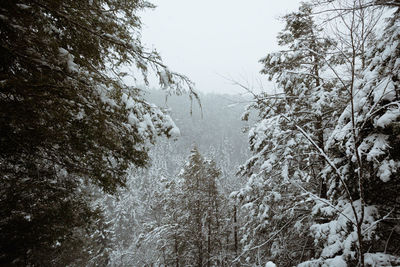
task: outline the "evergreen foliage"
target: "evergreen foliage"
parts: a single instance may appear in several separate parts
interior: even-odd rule
[[[399,118],[398,103],[398,10],[379,28],[374,28],[382,12],[375,5],[387,5],[382,2],[354,1],[316,1],[315,5],[303,4],[297,12],[285,16],[286,28],[278,37],[279,42],[286,50],[270,54],[260,61],[266,66],[261,70],[277,83],[279,90],[275,95],[265,93],[255,94],[253,107],[259,112],[258,120],[249,133],[249,142],[253,155],[241,168],[240,174],[249,177],[247,184],[232,195],[241,203],[246,214],[242,240],[243,244],[242,260],[257,266],[271,260],[283,266],[387,266],[399,264],[399,252],[397,248],[398,203],[397,198],[398,149],[396,125]],[[324,31],[325,36],[333,36],[334,40],[323,38],[314,21],[321,14],[330,12],[335,15],[324,19],[323,23],[342,24],[344,28],[336,27],[337,32]],[[314,16],[311,7],[318,9]]]
[[[262,73],[277,85],[277,91],[255,93],[243,116],[243,120],[256,116],[249,129],[248,138],[251,154],[236,173],[235,167],[247,154],[241,143],[239,128],[237,109],[224,108],[226,97],[204,96],[204,112],[183,111],[181,100],[170,97],[172,109],[162,109],[147,101],[143,89],[125,85],[127,77],[146,82],[148,73],[152,70],[159,79],[160,85],[168,94],[189,92],[190,100],[199,96],[192,91],[192,84],[185,76],[169,71],[156,51],[148,51],[141,44],[139,11],[154,6],[143,0],[22,0],[0,2],[0,266],[275,266],[274,262],[279,266],[400,266],[400,200],[398,196],[400,164],[400,13],[398,0],[355,0],[313,1],[301,4],[298,10],[284,16],[285,27],[278,35],[278,44],[283,48],[260,59]],[[153,147],[157,136],[176,137],[182,132],[181,140],[173,144],[162,139]],[[181,129],[177,128],[168,113],[175,116]],[[189,155],[187,147],[195,141],[200,146],[194,146]],[[191,113],[194,117],[186,118],[181,113]],[[239,102],[249,101],[240,97]]]
[[[155,106],[143,100],[140,89],[127,86],[122,81],[127,74],[122,71],[123,66],[136,66],[131,74],[146,80],[148,69],[153,69],[159,76],[161,85],[174,93],[182,93],[191,83],[183,76],[169,71],[155,51],[146,51],[140,43],[140,21],[136,14],[139,10],[153,6],[144,1],[95,0],[91,1],[26,0],[22,1],[2,1],[0,5],[0,130],[1,206],[0,263],[7,264],[46,266],[70,264],[74,259],[73,253],[59,262],[54,255],[69,242],[78,243],[77,230],[87,237],[100,217],[90,203],[91,190],[86,190],[88,184],[94,184],[111,193],[126,183],[126,169],[131,166],[145,166],[149,163],[147,143],[154,140],[155,135],[163,134],[170,136],[176,133],[176,128],[170,117]]]
[[[397,127],[400,114],[398,105],[399,97],[398,86],[399,65],[394,63],[398,61],[399,49],[399,14],[397,10],[384,27],[381,35],[367,51],[366,66],[355,83],[354,102],[354,119],[352,119],[351,104],[348,105],[339,118],[335,129],[330,136],[327,146],[342,178],[344,183],[339,182],[334,170],[330,166],[324,171],[328,173],[330,187],[328,191],[328,196],[338,212],[334,212],[326,205],[318,205],[314,206],[314,212],[320,212],[329,219],[328,223],[313,226],[311,230],[323,248],[321,257],[331,257],[341,254],[344,259],[351,264],[360,263],[359,256],[361,252],[365,257],[365,265],[382,266],[397,265],[400,261],[398,247],[398,231],[395,230],[399,216],[398,210],[399,206],[397,194],[399,183],[397,174],[399,170],[399,150]],[[362,252],[359,248],[353,250],[359,239],[356,224],[361,221]],[[357,161],[357,149],[359,154],[361,165]],[[355,207],[356,213],[350,211],[351,206]],[[328,240],[336,237],[335,243]],[[362,175],[358,181],[359,169]],[[349,189],[350,194],[342,193]],[[355,131],[353,131],[353,120]]]
[[[312,219],[309,215],[311,208],[307,193],[326,198],[326,186],[320,175],[324,162],[310,143],[297,128],[303,128],[319,146],[323,148],[326,138],[325,131],[332,127],[332,116],[335,116],[335,102],[341,99],[333,96],[339,96],[341,88],[334,88],[338,81],[326,74],[327,70],[339,60],[332,52],[333,41],[320,36],[321,31],[313,21],[311,5],[303,4],[298,11],[284,16],[286,24],[285,29],[278,36],[278,43],[288,49],[268,55],[260,61],[264,66],[262,72],[275,81],[281,91],[273,95],[262,93],[255,97],[255,104],[249,107],[258,110],[258,120],[249,132],[249,141],[253,155],[241,168],[240,174],[249,178],[246,186],[234,195],[242,204],[247,211],[246,219],[247,223],[243,227],[243,237],[242,241],[245,245],[243,255],[252,255],[257,258],[247,257],[251,261],[256,261],[259,265],[268,258],[287,266],[295,265],[299,260],[312,257],[312,242],[308,235],[308,228],[312,223]],[[258,253],[251,253],[254,249]]]

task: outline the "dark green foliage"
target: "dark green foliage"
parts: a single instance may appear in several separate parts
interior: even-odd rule
[[[139,89],[128,87],[122,81],[121,67],[135,64],[138,74],[145,79],[149,67],[158,72],[162,85],[180,94],[185,83],[190,86],[190,82],[183,76],[169,72],[163,64],[156,52],[146,52],[139,41],[140,20],[136,15],[137,11],[150,5],[144,1],[133,1],[95,0],[91,1],[28,0],[24,1],[1,1],[0,6],[0,177],[1,181],[0,262],[6,264],[33,265],[37,266],[66,265],[76,260],[79,254],[56,258],[63,253],[61,249],[93,238],[89,236],[96,228],[94,222],[102,218],[90,203],[91,197],[87,189],[89,184],[99,185],[105,192],[113,193],[116,188],[125,184],[126,170],[130,165],[145,166],[149,162],[147,143],[154,140],[155,135],[164,133],[169,136],[174,123],[156,107],[143,100]],[[80,231],[83,236],[75,236]]]

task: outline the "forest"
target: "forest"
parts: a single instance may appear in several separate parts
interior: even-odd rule
[[[259,56],[260,71],[274,86],[270,88],[257,88],[234,78],[230,81],[244,93],[238,94],[201,93],[189,76],[170,69],[157,50],[143,45],[141,11],[157,7],[146,0],[2,0],[0,7],[0,266],[198,266],[252,266],[257,267],[296,266],[303,267],[400,266],[400,2],[396,0],[307,0],[281,18],[284,26],[275,38],[281,49]],[[150,86],[152,79],[157,79],[158,87]]]

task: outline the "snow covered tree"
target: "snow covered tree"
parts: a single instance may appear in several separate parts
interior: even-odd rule
[[[187,215],[184,222],[185,234],[185,243],[186,253],[185,264],[195,264],[195,266],[214,266],[218,264],[220,248],[219,227],[220,223],[219,220],[220,197],[217,188],[216,180],[221,173],[214,162],[203,158],[195,146],[191,152],[189,158],[180,175],[183,179],[182,186],[182,195],[181,204]]]
[[[130,68],[129,74],[146,82],[147,73],[151,68],[159,76],[161,85],[170,92],[179,94],[187,88],[191,89],[191,83],[183,76],[169,71],[155,51],[146,51],[140,41],[140,21],[136,12],[152,6],[145,1],[89,0],[26,0],[22,1],[0,1],[0,154],[1,190],[0,207],[1,213],[0,264],[35,265],[45,266],[56,265],[68,265],[71,259],[56,263],[53,256],[79,229],[90,229],[90,225],[96,221],[97,214],[90,203],[92,196],[86,191],[87,184],[99,185],[105,192],[113,192],[126,181],[126,170],[131,166],[145,166],[149,161],[147,144],[158,134],[174,135],[178,132],[172,120],[157,107],[143,100],[140,89],[125,85],[123,79],[128,73],[122,71]]]
[[[322,213],[330,222],[314,225],[311,229],[322,250],[319,259],[302,264],[305,266],[311,266],[324,263],[345,262],[351,265],[366,266],[391,266],[398,265],[400,261],[398,248],[399,236],[398,226],[399,216],[399,201],[396,193],[399,189],[398,173],[399,169],[399,140],[398,136],[399,106],[399,29],[399,12],[398,7],[385,24],[376,30],[380,33],[374,42],[369,44],[366,50],[365,67],[359,74],[354,76],[349,103],[341,115],[335,128],[326,146],[333,163],[324,171],[329,179],[329,185],[328,196],[332,204],[320,203],[314,207],[314,213]],[[360,9],[357,5],[356,10]]]
[[[221,245],[221,259],[220,264],[223,266],[237,266],[237,263],[232,263],[239,254],[240,248],[239,237],[240,239],[239,228],[242,222],[241,211],[237,207],[236,201],[231,197],[231,193],[240,189],[245,184],[245,180],[243,177],[236,175],[240,161],[236,153],[240,153],[244,158],[248,155],[248,151],[244,150],[235,150],[234,144],[226,138],[225,138],[220,146],[216,147],[217,148],[212,147],[210,153],[217,161],[221,174],[217,182],[217,187],[221,197],[220,219]]]
[[[250,148],[254,154],[241,168],[240,174],[249,177],[247,184],[234,195],[242,204],[246,211],[246,222],[243,226],[243,236],[242,241],[244,245],[242,257],[255,264],[262,264],[269,259],[279,262],[287,267],[313,256],[312,241],[308,235],[308,228],[312,223],[312,219],[309,215],[311,207],[308,197],[310,193],[315,197],[326,198],[326,184],[320,176],[324,163],[309,141],[305,138],[299,128],[310,133],[319,146],[323,147],[327,139],[326,130],[332,128],[337,108],[336,102],[340,102],[340,87],[336,87],[338,80],[329,73],[331,68],[340,61],[341,57],[333,53],[334,41],[322,37],[321,30],[313,20],[311,6],[303,3],[298,11],[284,16],[286,27],[278,36],[278,42],[285,50],[267,55],[261,62],[264,66],[262,72],[277,83],[278,90],[275,94],[265,93],[254,95],[254,104],[250,107],[258,111],[258,120],[249,133]]]
[[[151,167],[147,174],[138,177],[136,181],[149,179],[152,181],[146,186],[140,186],[141,190],[133,189],[132,193],[143,196],[144,191],[149,192],[141,200],[137,197],[134,205],[130,205],[125,201],[117,206],[127,211],[120,217],[128,219],[128,225],[138,225],[129,231],[123,226],[127,223],[116,222],[123,228],[125,233],[133,232],[126,248],[118,250],[113,257],[113,266],[123,265],[158,264],[168,266],[185,266],[195,264],[201,266],[213,266],[220,264],[224,261],[222,253],[221,232],[221,198],[217,189],[216,180],[220,172],[213,162],[202,157],[195,148],[181,172],[177,177],[160,175],[160,170],[164,169],[167,162],[172,160],[161,153],[157,153],[154,164],[155,168]],[[136,214],[135,220],[129,220],[129,214]],[[156,160],[161,158],[162,164]]]
[[[110,266],[132,266],[158,264],[168,265],[174,263],[177,254],[174,250],[174,239],[180,238],[180,227],[179,222],[181,209],[176,209],[179,204],[179,196],[180,192],[179,183],[174,176],[169,175],[176,169],[171,170],[168,165],[172,164],[181,165],[183,161],[178,153],[172,156],[173,146],[165,140],[159,140],[155,146],[149,151],[152,161],[151,166],[147,169],[136,170],[132,169],[126,187],[118,191],[118,198],[108,197],[100,202],[107,204],[107,218],[112,223],[113,241],[114,248],[111,257]]]

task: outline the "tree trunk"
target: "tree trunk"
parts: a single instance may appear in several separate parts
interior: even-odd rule
[[[178,243],[176,234],[174,238],[175,244],[174,243],[175,253],[175,266],[178,267],[179,267],[179,260],[178,247]]]
[[[209,216],[208,227],[208,236],[207,240],[208,242],[207,255],[208,253],[207,258],[207,267],[210,267],[211,265],[210,266],[211,262],[210,264],[211,256],[210,258],[211,254],[211,221]]]
[[[233,220],[234,224],[234,244],[235,258],[237,258],[239,256],[238,251],[238,235],[237,218],[237,211],[236,204],[234,204]],[[238,262],[237,261],[236,266],[240,266]]]

